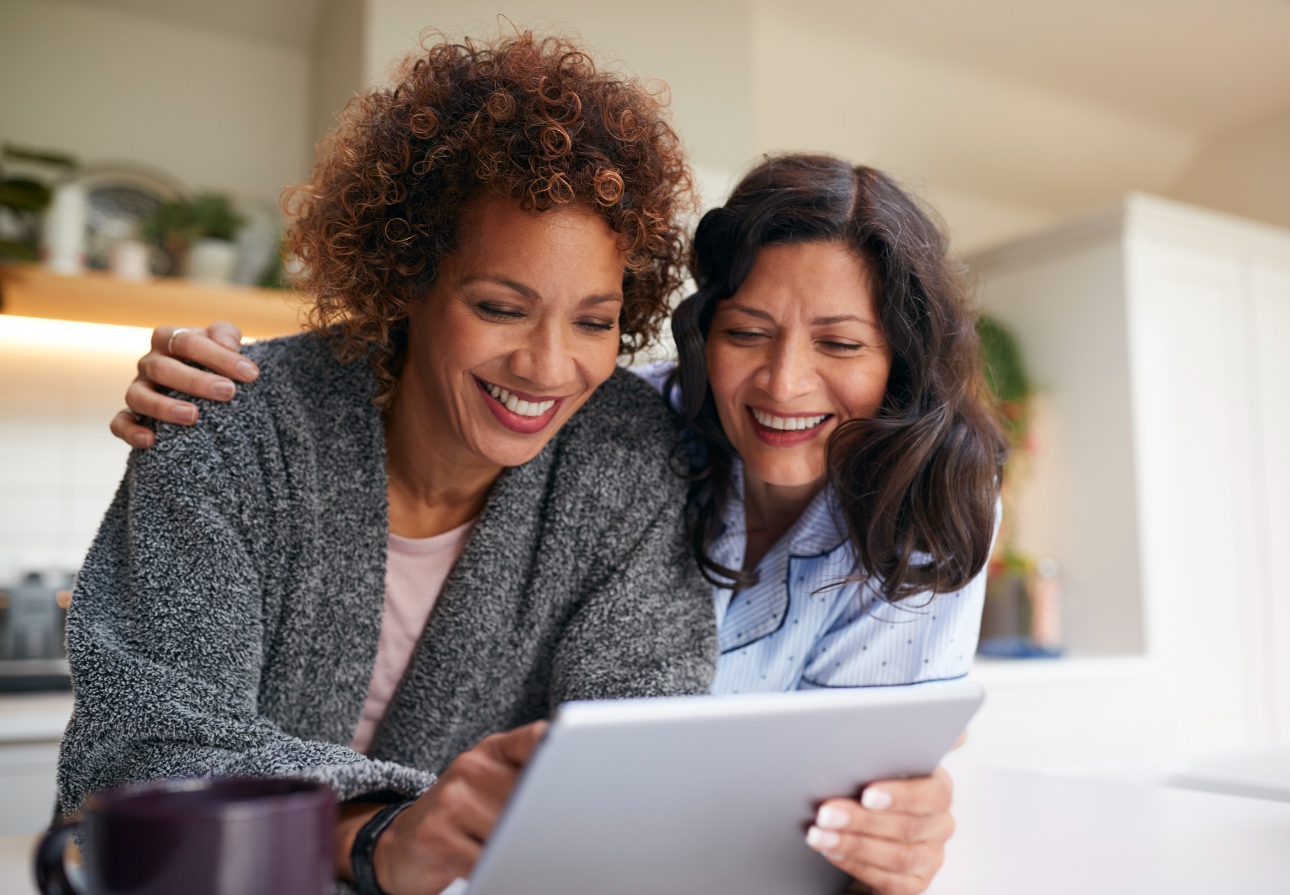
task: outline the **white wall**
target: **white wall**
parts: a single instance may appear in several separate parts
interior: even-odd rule
[[[362,91],[365,80],[364,58],[365,6],[363,0],[327,0],[320,14],[319,26],[312,57],[311,123],[315,140],[337,124],[339,113],[353,96]]]
[[[138,160],[161,167],[193,187],[216,189],[276,202],[280,189],[299,180],[306,170],[312,151],[310,112],[310,63],[308,51],[60,0],[2,0],[0,8],[0,139],[19,144],[68,150],[85,160]]]
[[[380,82],[392,63],[416,46],[421,30],[434,27],[451,33],[477,33],[496,24],[500,14],[519,27],[532,27],[536,30],[573,29],[589,45],[611,60],[622,60],[631,71],[644,78],[660,78],[670,86],[676,123],[695,163],[730,169],[743,167],[753,156],[752,93],[746,4],[737,0],[714,0],[702,3],[660,0],[641,7],[592,0],[506,0],[500,3],[483,0],[367,0],[365,65],[369,82]]]

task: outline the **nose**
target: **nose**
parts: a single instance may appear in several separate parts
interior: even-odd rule
[[[754,383],[768,394],[776,403],[787,404],[814,391],[817,386],[817,378],[811,359],[810,346],[801,344],[799,339],[785,337],[775,340],[765,363],[758,372]]]
[[[548,318],[527,332],[522,344],[510,356],[510,369],[513,375],[531,384],[536,393],[555,391],[568,384],[575,376],[575,359],[562,327],[555,321]]]

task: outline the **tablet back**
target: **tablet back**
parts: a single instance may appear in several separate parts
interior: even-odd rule
[[[949,684],[747,695],[571,703],[562,708],[522,778],[471,879],[468,895],[826,895],[843,889],[846,876],[805,845],[803,837],[820,799],[854,793],[866,781],[930,773],[983,700],[979,686],[957,682]]]

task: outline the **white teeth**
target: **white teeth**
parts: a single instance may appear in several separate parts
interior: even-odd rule
[[[530,402],[520,399],[506,390],[491,384],[486,384],[487,392],[510,411],[520,416],[537,417],[544,414],[554,406],[555,401],[551,400],[538,402]]]
[[[793,431],[810,429],[820,425],[830,414],[823,414],[806,417],[782,417],[769,414],[753,408],[754,416],[758,423],[767,428],[784,431]]]

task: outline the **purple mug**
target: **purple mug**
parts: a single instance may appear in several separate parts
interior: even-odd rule
[[[81,821],[51,830],[41,839],[35,858],[37,884],[43,895],[324,895],[332,889],[332,837],[336,813],[334,794],[320,783],[282,778],[208,778],[148,782],[97,793],[87,799]],[[83,849],[83,883],[70,878],[63,856],[69,838],[79,830]]]

